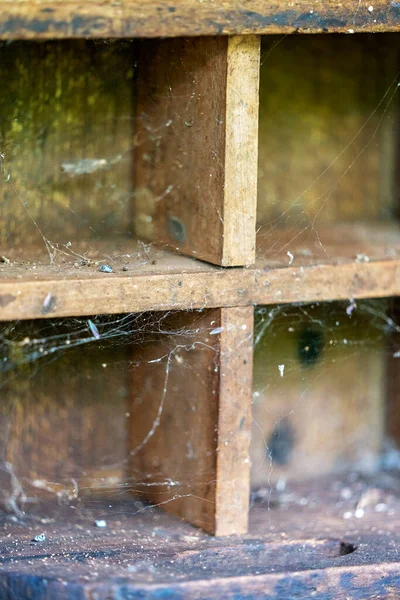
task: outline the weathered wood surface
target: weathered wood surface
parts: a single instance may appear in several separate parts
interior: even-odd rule
[[[21,507],[22,495],[32,499],[40,497],[63,503],[74,502],[77,498],[102,492],[110,493],[117,490],[122,483],[127,481],[128,421],[126,414],[129,405],[130,379],[129,369],[121,370],[118,365],[130,360],[129,347],[116,347],[109,343],[86,344],[70,349],[65,344],[68,330],[71,339],[73,328],[67,329],[62,322],[39,321],[34,323],[23,322],[10,334],[15,344],[10,345],[8,355],[3,347],[0,380],[0,436],[2,451],[1,459],[11,467],[4,470],[4,462],[0,466],[0,507],[13,509],[15,505]],[[59,343],[64,350],[51,356],[40,356],[40,344],[31,345],[29,350],[17,340],[35,339],[58,334],[61,338],[53,340],[53,350]],[[84,330],[86,325],[82,321],[77,327]],[[92,336],[88,328],[87,342]]]
[[[225,0],[221,2],[189,0],[171,2],[166,0],[124,0],[116,4],[111,0],[4,0],[0,1],[0,39],[35,38],[40,39],[78,37],[152,37],[263,33],[294,33],[378,31],[400,31],[399,5],[396,1],[377,0],[370,4],[360,4],[350,0],[319,3],[314,0],[297,0],[293,3],[256,0],[243,1]]]
[[[68,40],[61,42],[1,44],[0,49],[0,78],[3,83],[3,92],[0,96],[0,244],[3,253],[8,249],[43,242],[42,235],[62,252],[79,239],[101,239],[106,235],[128,235],[132,230],[131,200],[133,189],[132,175],[133,103],[133,44],[129,42]]]
[[[250,495],[250,454],[252,382],[253,362],[253,331],[254,311],[252,306],[218,309],[222,331],[219,335],[219,362],[218,366],[219,376],[219,408],[217,428],[218,434],[216,484],[216,535],[247,533]]]
[[[314,304],[299,308],[290,306],[262,309],[256,313],[255,326],[252,456],[252,486],[257,487],[275,483],[280,479],[284,481],[300,480],[308,477],[343,471],[353,468],[374,471],[379,463],[384,441],[384,419],[386,399],[386,384],[387,337],[375,320],[378,313],[384,321],[389,302],[368,300],[350,303]]]
[[[379,475],[373,480],[327,479],[290,487],[281,495],[272,492],[271,503],[254,504],[251,516],[249,534],[239,537],[215,539],[168,514],[115,497],[103,503],[82,504],[79,508],[30,507],[31,516],[16,524],[3,515],[1,533],[0,598],[6,600],[45,600],[80,597],[114,600],[139,598],[152,599],[161,597],[211,599],[246,597],[269,600],[322,598],[330,600],[345,598],[356,600],[371,598],[397,598],[400,594],[398,551],[399,538],[398,517],[399,512],[398,481],[394,488],[387,487],[387,510],[394,511],[390,518],[386,512],[375,512],[375,503],[369,504],[362,519],[344,519],[343,514],[380,486]],[[33,536],[42,532],[47,535],[46,543],[31,544]],[[93,526],[94,518],[107,520],[107,528],[100,530]],[[48,519],[44,524],[37,519],[44,511]]]
[[[250,465],[249,454],[251,423],[252,368],[253,339],[252,335],[253,307],[239,307],[177,315],[171,320],[165,319],[161,327],[177,331],[171,335],[161,335],[158,340],[151,339],[144,349],[138,348],[133,361],[138,364],[133,371],[131,422],[132,481],[144,482],[135,488],[152,502],[204,529],[217,535],[241,534],[247,531],[250,488]]]
[[[104,244],[76,245],[71,247],[76,254],[49,265],[49,257],[42,253],[42,258],[28,262],[18,260],[0,264],[0,320],[138,312],[153,310],[186,309],[225,306],[338,300],[351,298],[386,297],[400,295],[400,245],[397,230],[374,226],[370,228],[360,227],[358,232],[350,228],[328,230],[326,237],[321,230],[318,237],[303,239],[294,232],[283,234],[272,247],[270,237],[260,237],[259,257],[255,266],[247,269],[223,269],[209,265],[188,257],[178,256],[157,249],[148,250],[128,241],[122,246],[119,242]],[[109,274],[99,272],[99,264],[110,263],[115,272]],[[288,249],[293,255],[293,261],[287,254]],[[9,252],[10,259],[19,256]],[[30,255],[22,252],[22,257]]]
[[[258,226],[266,225],[260,229],[274,241],[279,227],[312,228],[318,232],[322,225],[338,222],[388,222],[396,211],[397,198],[394,183],[397,161],[397,128],[399,109],[398,79],[399,41],[395,35],[370,35],[359,36],[267,37],[263,39],[260,84],[259,167],[257,216]]]
[[[257,36],[238,36],[154,41],[141,43],[139,52],[137,82],[137,119],[135,165],[135,227],[138,238],[169,246],[194,257],[225,266],[235,266],[254,263],[255,257],[255,237],[257,178],[258,120],[258,92],[260,41]]]

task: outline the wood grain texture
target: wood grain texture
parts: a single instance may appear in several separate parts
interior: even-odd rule
[[[135,173],[135,223],[137,237],[170,246],[182,252],[210,262],[226,266],[235,266],[253,263],[255,258],[255,228],[257,169],[258,91],[259,67],[259,38],[251,36],[227,38],[221,37],[154,41],[141,44],[139,57]]]
[[[247,533],[250,495],[250,453],[252,376],[253,368],[253,324],[254,314],[253,307],[219,308],[221,332],[219,342],[219,397],[217,461],[216,482],[215,531],[216,535],[226,535]]]
[[[257,173],[260,52],[260,39],[255,36],[237,36],[229,39],[227,60],[225,150],[225,170],[224,201],[222,214],[223,224],[223,254],[221,264],[225,266],[250,265],[255,261],[256,249],[255,226],[257,203]]]
[[[143,253],[129,239],[124,246],[118,242],[98,245],[92,243],[90,252],[86,244],[71,247],[80,256],[93,261],[88,264],[77,262],[76,255],[50,265],[44,253],[33,262],[13,261],[8,264],[0,263],[0,319],[5,320],[149,311],[243,305],[322,301],[356,298],[376,298],[400,295],[400,245],[397,229],[373,227],[361,228],[330,229],[326,237],[322,234],[302,240],[294,231],[271,251],[271,239],[260,238],[259,256],[255,266],[247,269],[222,269],[182,256],[175,255],[156,249]],[[99,273],[99,265],[109,261],[115,270],[112,274]],[[288,247],[294,255],[293,264],[289,266]],[[49,306],[43,306],[49,293],[51,298]]]
[[[149,483],[149,487],[143,486],[143,494],[154,503],[216,535],[240,534],[246,532],[248,519],[250,468],[249,453],[251,418],[250,412],[252,377],[252,336],[253,308],[220,308],[201,314],[197,313],[175,316],[168,328],[175,327],[175,335],[161,337],[158,343],[153,341],[138,353],[138,364],[133,373],[133,388],[131,417],[132,429],[131,447],[133,479]]]
[[[43,242],[42,235],[51,243],[65,250],[68,243],[74,244],[83,237],[88,241],[102,238],[106,235],[128,235],[132,230],[130,203],[133,190],[131,154],[133,133],[133,46],[131,42],[102,42],[76,40],[72,41],[42,43],[22,42],[0,45],[0,77],[5,89],[0,98],[0,145],[1,163],[0,192],[0,246],[15,248]]]
[[[263,41],[260,89],[259,166],[257,221],[264,233],[274,239],[282,228],[307,228],[319,231],[324,224],[339,222],[388,222],[396,214],[396,201],[395,180],[397,140],[399,127],[399,107],[398,80],[399,46],[396,36],[388,35],[353,36],[267,37]]]
[[[13,367],[5,372],[3,360],[1,375],[0,441],[2,449],[1,460],[10,464],[10,470],[6,472],[2,461],[0,471],[1,486],[0,505],[10,508],[14,490],[9,473],[14,474],[28,498],[42,498],[68,504],[80,498],[102,492],[111,493],[119,490],[125,476],[125,462],[128,445],[128,430],[126,413],[129,403],[129,369],[122,371],[117,365],[129,360],[130,353],[127,348],[115,348],[109,344],[85,346],[63,350],[59,356],[37,358],[30,363],[28,356],[23,360],[23,346],[16,344],[17,335],[39,339],[44,336],[68,331],[62,322],[22,322],[15,327],[13,333],[15,344],[10,346],[6,364]]]
[[[349,303],[307,305],[302,308],[286,307],[272,310],[275,317],[269,318],[270,308],[256,317],[254,360],[253,422],[252,443],[252,487],[273,485],[281,478],[287,482],[353,469],[374,473],[379,463],[384,441],[386,337],[376,325],[376,313],[385,318],[388,301],[359,301],[350,315],[346,313]],[[283,365],[282,375],[277,365]]]
[[[179,599],[214,600],[237,598],[278,600],[295,598],[300,600],[344,598],[354,600],[382,598],[396,600],[400,594],[398,548],[400,541],[397,515],[399,510],[398,481],[383,473],[362,482],[350,477],[316,479],[290,487],[282,502],[256,503],[253,507],[248,535],[215,539],[168,514],[121,499],[111,502],[82,503],[79,510],[66,507],[56,509],[41,505],[30,507],[33,518],[25,524],[17,523],[0,514],[0,546],[2,554],[0,569],[0,591],[5,599],[12,592],[12,600],[58,600],[62,598],[97,598],[101,600],[166,597]],[[375,511],[375,503],[366,508],[363,519],[343,519],[343,510],[354,510],[354,504],[378,487],[394,515]],[[33,535],[43,531],[47,538],[44,544],[28,543]],[[93,520],[106,518],[108,526],[101,530],[92,526]],[[44,514],[50,517],[44,523],[37,520]],[[343,501],[342,490],[352,497]]]
[[[200,4],[195,0],[174,1],[160,0],[125,0],[117,4],[111,0],[1,0],[0,5],[0,37],[4,39],[35,38],[104,37],[151,37],[236,34],[337,32],[360,31],[400,31],[399,9],[397,3],[378,0],[373,3],[373,12],[368,11],[368,4],[356,6],[352,0],[337,2],[332,1],[321,3],[315,1],[297,0],[292,3],[252,0],[244,1],[226,0],[219,2],[205,0]]]

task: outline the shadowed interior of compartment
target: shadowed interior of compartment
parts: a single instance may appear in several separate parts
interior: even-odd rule
[[[320,227],[345,222],[387,223],[397,217],[398,190],[396,186],[395,167],[397,163],[398,113],[398,41],[396,35],[374,35],[288,36],[263,38],[261,62],[258,213],[257,217],[261,235],[278,244],[281,227],[298,232],[308,230],[311,238],[317,239]]]
[[[2,174],[0,188],[0,243],[3,250],[33,247],[51,244],[68,253],[69,248],[79,241],[132,235],[131,203],[133,191],[132,171],[134,78],[134,55],[132,42],[82,41],[57,42],[16,42],[0,45],[0,75],[5,87],[0,99],[0,147]]]

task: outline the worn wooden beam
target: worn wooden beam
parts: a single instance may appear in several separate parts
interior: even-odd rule
[[[250,486],[250,466],[249,453],[251,422],[253,323],[253,307],[218,309],[201,313],[180,314],[163,327],[176,330],[168,336],[164,335],[157,341],[151,340],[144,349],[139,349],[134,360],[131,419],[132,427],[131,448],[133,489],[140,491],[152,502],[216,535],[242,534],[247,530]]]
[[[352,0],[321,2],[314,0],[297,0],[289,5],[281,1],[250,0],[246,1],[225,0],[221,2],[206,0],[200,3],[196,0],[172,1],[132,0],[116,3],[112,0],[45,0],[0,0],[0,39],[40,39],[82,37],[150,37],[248,34],[305,32],[310,33],[323,32],[400,31],[399,5],[396,1],[377,0],[371,3],[355,4]]]
[[[384,259],[384,247],[378,247],[377,253],[369,243],[373,236],[372,229],[367,244],[324,246],[320,256],[298,255],[293,244],[289,246],[295,258],[292,265],[288,266],[289,259],[285,249],[281,255],[270,259],[259,257],[255,266],[247,269],[222,269],[188,258],[153,249],[146,257],[128,259],[126,253],[133,250],[130,242],[124,247],[105,245],[94,257],[107,257],[115,272],[108,274],[99,272],[99,265],[106,261],[96,261],[88,265],[72,262],[49,265],[44,262],[0,264],[0,320],[30,319],[157,310],[207,308],[223,306],[340,300],[400,296],[400,260],[395,258],[397,243],[387,245],[387,252],[393,254],[393,259]],[[118,247],[118,253],[110,261],[110,257]],[[384,239],[391,240],[388,232]],[[334,258],[337,253],[341,258]]]
[[[187,254],[224,266],[235,266],[254,263],[255,257],[255,236],[257,177],[258,123],[258,96],[260,41],[257,36],[240,37],[221,37],[152,41],[141,44],[137,80],[137,114],[135,174],[135,224],[137,237],[171,247]]]

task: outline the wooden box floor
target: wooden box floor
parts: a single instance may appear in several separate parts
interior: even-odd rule
[[[119,600],[174,598],[297,599],[323,599],[400,598],[400,478],[385,472],[369,479],[351,474],[290,485],[282,492],[266,489],[253,494],[249,534],[240,537],[214,538],[184,522],[132,498],[114,496],[107,501],[88,501],[67,507],[40,504],[29,506],[29,513],[22,521],[5,514],[1,514],[0,571],[0,599],[60,600],[64,599]],[[97,519],[106,519],[107,528],[99,528],[93,523]],[[45,542],[33,542],[34,535],[46,534]]]

